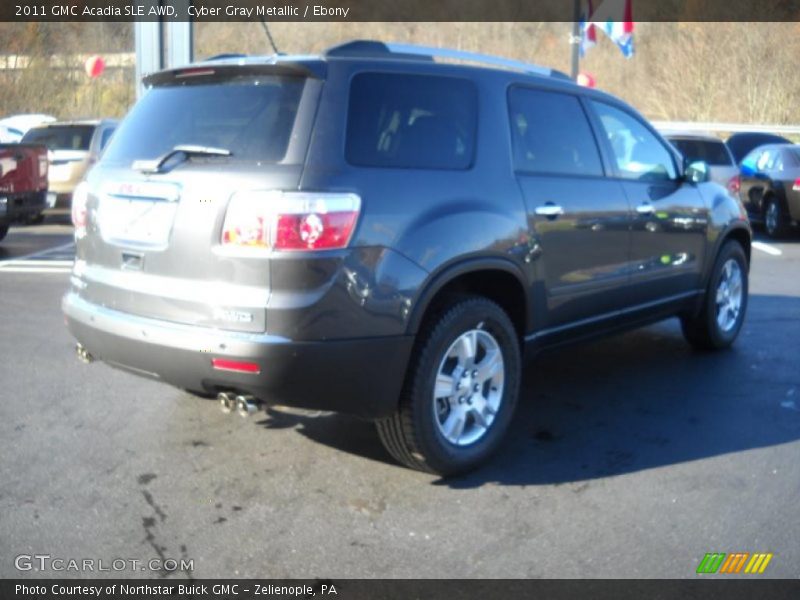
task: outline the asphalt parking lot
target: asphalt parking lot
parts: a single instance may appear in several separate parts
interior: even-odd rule
[[[0,246],[0,427],[0,577],[59,576],[60,572],[16,571],[13,558],[21,554],[45,554],[66,559],[192,559],[194,571],[98,573],[94,575],[189,577],[488,577],[691,577],[706,552],[774,552],[764,577],[800,576],[800,523],[795,510],[800,493],[800,237],[754,248],[749,313],[735,349],[721,354],[693,354],[673,322],[541,356],[526,370],[520,409],[508,441],[490,464],[467,477],[444,481],[396,466],[386,454],[370,424],[337,415],[271,411],[245,419],[221,412],[216,403],[97,364],[79,364],[60,314],[59,300],[68,283],[71,234],[68,224],[13,229]]]

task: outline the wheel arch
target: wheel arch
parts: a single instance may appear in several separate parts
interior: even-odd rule
[[[416,334],[425,320],[447,304],[446,299],[457,295],[474,294],[483,296],[497,303],[508,313],[521,341],[530,329],[531,321],[527,286],[521,269],[511,261],[499,258],[488,258],[463,261],[444,269],[430,278],[415,302],[408,325],[408,333]]]
[[[741,226],[734,226],[724,233],[716,250],[715,255],[715,259],[724,244],[731,240],[738,242],[743,247],[747,259],[748,267],[750,266],[751,258],[752,235],[748,228]]]

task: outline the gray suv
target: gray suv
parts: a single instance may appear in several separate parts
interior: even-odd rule
[[[359,41],[332,48],[321,56],[227,57],[150,75],[145,82],[150,89],[122,123],[100,161],[73,197],[77,256],[63,310],[80,355],[198,393],[218,395],[223,406],[247,412],[260,403],[337,411],[373,420],[388,451],[405,466],[446,475],[470,470],[495,450],[509,426],[517,402],[524,356],[540,349],[678,316],[689,343],[706,350],[728,347],[738,335],[746,311],[751,232],[743,206],[709,178],[705,164],[684,165],[675,150],[632,108],[605,93],[578,87],[561,73],[514,61],[446,50]],[[435,62],[437,56],[459,59],[461,64]]]

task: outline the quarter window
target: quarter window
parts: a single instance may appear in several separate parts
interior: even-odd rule
[[[667,148],[647,127],[637,119],[625,112],[602,102],[592,101],[606,134],[613,153],[619,175],[626,179],[648,181],[660,181],[677,179],[677,174],[672,154]]]
[[[509,104],[515,168],[519,171],[532,173],[599,176],[604,174],[598,149],[586,116],[577,97],[567,94],[523,88],[512,88],[509,95]]]

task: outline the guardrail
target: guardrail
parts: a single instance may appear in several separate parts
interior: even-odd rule
[[[742,132],[761,132],[768,133],[800,136],[800,125],[745,124],[733,123],[696,122],[682,121],[652,121],[652,123],[657,129],[667,131],[704,132],[727,132],[731,133]]]

